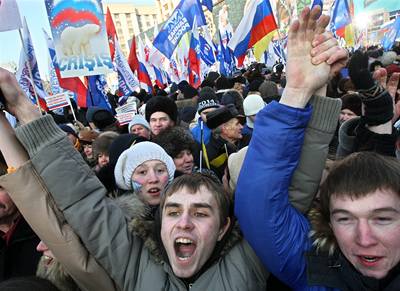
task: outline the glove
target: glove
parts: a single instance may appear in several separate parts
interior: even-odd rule
[[[375,86],[375,82],[368,68],[368,56],[360,51],[356,51],[351,58],[348,65],[349,73],[351,80],[355,86],[358,91],[369,90]]]

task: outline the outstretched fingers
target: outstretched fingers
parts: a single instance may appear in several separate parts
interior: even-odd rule
[[[321,8],[319,6],[315,6],[310,12],[307,24],[306,33],[307,40],[311,42],[312,41],[314,37],[316,32],[316,28],[317,22],[319,18],[321,12]]]

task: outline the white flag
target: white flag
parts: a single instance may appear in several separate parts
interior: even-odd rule
[[[5,31],[18,29],[22,27],[21,19],[20,16],[16,0],[0,0],[0,32]]]

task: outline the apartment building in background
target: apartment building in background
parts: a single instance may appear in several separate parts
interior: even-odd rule
[[[127,3],[103,3],[103,11],[105,15],[109,7],[112,17],[123,53],[127,56],[129,55],[129,44],[133,35],[137,35],[153,27],[157,24],[162,22],[160,11],[158,8],[157,4],[153,5],[138,5]]]

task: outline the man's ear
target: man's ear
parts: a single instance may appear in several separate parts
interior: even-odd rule
[[[221,229],[219,231],[218,237],[217,241],[220,241],[222,239],[229,228],[231,223],[230,217],[227,217],[225,225],[221,227]]]

